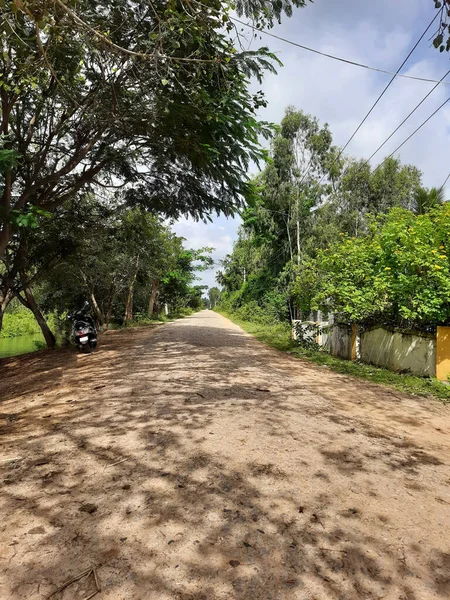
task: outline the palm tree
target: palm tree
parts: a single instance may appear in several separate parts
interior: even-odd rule
[[[435,187],[428,189],[422,187],[417,190],[415,201],[416,199],[415,213],[419,215],[427,213],[430,210],[439,206],[446,201],[443,188],[437,188]]]

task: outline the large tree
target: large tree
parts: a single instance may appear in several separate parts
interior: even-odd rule
[[[221,293],[218,287],[210,287],[208,291],[208,295],[210,307],[212,309],[214,309],[217,305],[220,300]]]
[[[415,166],[402,165],[398,159],[388,158],[382,166],[372,170],[368,164],[343,155],[332,143],[332,136],[327,126],[321,126],[315,118],[293,108],[289,107],[273,140],[271,148],[271,161],[257,179],[259,197],[256,203],[243,212],[243,224],[231,255],[224,259],[217,280],[224,288],[222,300],[230,310],[240,309],[246,305],[255,310],[254,302],[268,314],[275,313],[283,318],[289,308],[292,317],[300,309],[309,312],[308,299],[314,291],[317,266],[313,258],[347,234],[359,238],[367,235],[372,216],[386,213],[395,206],[415,211],[431,205],[437,198],[420,195],[421,173]],[[301,295],[298,289],[299,284],[303,290]]]
[[[263,156],[256,137],[266,129],[254,119],[254,111],[264,102],[260,94],[252,95],[248,90],[248,75],[260,76],[265,68],[273,69],[275,58],[264,48],[255,52],[238,52],[224,29],[233,30],[228,3],[215,0],[196,1],[102,0],[14,0],[2,6],[2,66],[0,78],[0,95],[2,106],[1,132],[5,139],[5,149],[15,149],[21,156],[20,168],[6,170],[1,203],[3,224],[0,234],[0,257],[11,238],[10,212],[27,210],[31,205],[51,209],[87,185],[138,185],[134,197],[174,217],[181,213],[202,216],[214,209],[230,214],[253,190],[245,177],[249,160],[258,160]],[[239,2],[238,9],[254,16],[279,16],[282,9],[291,10],[292,3],[273,2],[273,11],[267,11],[261,2]]]
[[[8,264],[0,283],[0,310],[5,306],[16,271],[14,253],[18,228],[41,209],[52,211],[67,200],[81,196],[87,189],[122,188],[124,199],[174,218],[185,213],[201,219],[214,210],[230,214],[253,196],[254,190],[246,175],[248,163],[265,157],[258,143],[258,135],[268,133],[268,127],[255,119],[255,112],[264,102],[261,93],[251,94],[248,85],[251,74],[260,79],[265,69],[273,70],[276,59],[265,47],[257,51],[237,51],[233,43],[234,25],[230,18],[231,3],[215,0],[14,0],[0,5],[1,50],[0,85],[2,153],[0,159],[5,176],[0,191],[0,260]],[[303,0],[263,2],[256,0],[238,0],[236,11],[269,26],[284,12],[290,15],[293,6],[303,6]]]

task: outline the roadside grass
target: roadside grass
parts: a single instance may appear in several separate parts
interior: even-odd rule
[[[195,313],[196,311],[188,308],[186,309],[181,309],[178,311],[170,313],[166,316],[164,313],[157,314],[149,318],[146,314],[137,313],[133,319],[133,320],[128,321],[126,325],[118,325],[117,328],[142,327],[148,326],[152,326],[164,323],[169,322],[189,316]]]
[[[20,307],[14,311],[6,312],[4,316],[2,328],[0,332],[0,339],[6,339],[40,334],[41,330],[32,312],[25,308]],[[57,329],[57,318],[55,314],[46,314],[45,318],[50,328],[54,331]]]
[[[450,403],[450,386],[434,378],[424,378],[408,374],[395,373],[379,367],[337,358],[324,351],[312,350],[300,347],[291,339],[291,328],[287,323],[269,324],[259,324],[238,319],[234,314],[215,309],[220,314],[228,318],[256,338],[269,346],[298,358],[308,360],[338,373],[369,381],[373,383],[385,385],[413,395],[427,397],[433,396],[445,403]]]

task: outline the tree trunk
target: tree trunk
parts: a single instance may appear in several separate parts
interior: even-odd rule
[[[130,286],[129,290],[125,307],[124,324],[126,325],[128,321],[132,320],[133,316],[133,308],[134,286],[134,278],[133,281],[131,285]]]
[[[291,300],[289,300],[288,304],[289,310],[289,315],[291,324],[293,320],[293,316],[292,305]]]
[[[1,206],[3,214],[3,219],[2,228],[0,232],[0,259],[5,252],[11,237],[11,226],[9,222],[11,206],[12,171],[7,171],[4,175],[4,185]]]
[[[21,303],[32,311],[40,327],[48,348],[53,348],[56,344],[56,338],[48,326],[42,313],[39,308],[30,288],[26,277],[23,272],[20,275],[23,289],[26,299],[23,299],[20,295],[20,293],[16,293],[17,298],[21,301]]]
[[[94,292],[94,286],[92,285],[91,284],[89,294],[90,298],[98,325],[102,326],[103,328],[105,325],[105,319],[103,314],[97,302]]]
[[[292,244],[289,226],[289,217],[286,221],[287,237],[288,235],[289,248],[291,260],[293,263],[293,253]]]
[[[18,272],[19,268],[23,261],[23,256],[25,251],[25,247],[23,243],[23,239],[21,239],[15,255],[14,261],[8,272],[4,273],[0,276],[0,332],[2,328],[3,316],[7,307],[14,296],[13,285]]]
[[[105,322],[105,328],[108,329],[112,317],[113,303],[115,296],[115,292],[116,292],[114,283],[113,285],[112,283],[110,290],[107,309],[106,311]]]
[[[152,280],[152,287],[149,302],[148,313],[149,318],[153,315],[156,298],[158,290],[158,281],[156,280]]]
[[[3,189],[0,204],[0,212],[2,213],[3,221],[0,233],[0,258],[2,258],[10,241],[12,233],[11,228],[10,219],[12,188],[14,177],[11,169],[9,167],[4,173]],[[9,122],[11,113],[13,106],[6,90],[3,86],[1,92],[1,132],[6,140],[5,149],[12,149],[11,141],[8,139],[9,129]]]
[[[133,305],[134,291],[134,287],[138,272],[139,268],[139,254],[136,261],[136,266],[129,288],[125,309],[124,324],[126,325],[129,320],[132,320],[133,316]]]
[[[14,296],[14,294],[11,289],[6,290],[8,291],[0,291],[0,331],[1,333],[3,321],[3,317],[5,313],[7,307]]]

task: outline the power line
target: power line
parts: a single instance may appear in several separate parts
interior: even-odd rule
[[[372,159],[385,145],[409,119],[428,98],[437,88],[446,76],[450,73],[450,69],[442,78],[424,97],[396,128],[385,140],[373,153],[368,159],[363,162],[358,171],[359,172],[363,167],[369,163]]]
[[[447,182],[450,178],[450,171],[446,178],[440,189],[443,189],[445,186]]]
[[[338,154],[334,159],[330,167],[333,167],[342,155],[345,150],[357,134],[369,117],[373,111],[390,87],[403,67],[409,59],[428,31],[440,13],[437,13],[430,22],[427,27],[401,64],[393,76],[383,90],[362,120],[350,137],[346,143],[340,150]],[[318,187],[326,177],[326,173],[324,173],[319,182]]]
[[[418,127],[415,131],[411,134],[388,156],[383,160],[383,162],[378,165],[374,171],[375,172],[385,164],[389,158],[390,158],[402,147],[425,125],[450,101],[450,96]],[[444,183],[444,186],[447,181]]]
[[[264,30],[261,30],[254,26],[248,23],[246,23],[238,19],[231,17],[232,20],[253,30],[284,42],[291,45],[327,58],[376,72],[413,80],[431,83],[438,83],[438,81],[434,79],[425,78],[392,72],[387,70],[374,67],[361,63],[326,53],[310,47],[292,41]],[[442,81],[443,84],[450,85],[450,81]]]
[[[283,254],[288,254],[288,249],[285,249],[283,248],[273,256],[270,259],[267,263],[267,265],[270,265],[277,261]]]
[[[363,119],[339,153],[335,160],[334,159],[333,164],[337,161],[354,138],[373,111],[383,97],[394,81],[398,74],[409,59],[428,31],[437,17],[439,13],[437,13],[433,18],[427,27],[406,57],[389,82],[385,87]]]
[[[394,81],[403,67],[409,59],[428,31],[436,19],[439,14],[436,14],[395,73],[392,73],[393,76],[363,119],[339,153],[337,157],[333,160],[334,165],[354,138]],[[402,122],[378,148],[371,156],[361,167],[368,163],[417,110],[441,83],[450,83],[450,82],[444,82],[444,78],[450,73],[450,69],[440,80],[426,80],[436,84],[428,93],[407,116]],[[376,167],[375,172],[382,166],[424,126],[450,101],[450,97],[445,101],[411,134],[388,156]],[[273,35],[263,31],[264,33],[305,49],[310,50],[319,54],[325,54]],[[233,19],[258,31],[256,28],[238,20]],[[309,164],[302,178],[302,182],[309,169]],[[443,188],[450,177],[450,172],[442,187]],[[326,175],[325,173],[320,180],[318,186],[322,182]],[[341,60],[329,55],[324,55],[334,59]],[[272,211],[266,208],[270,212],[277,212],[287,215],[279,211]],[[344,60],[342,62],[349,62]],[[359,65],[356,63],[350,63]]]
[[[267,211],[273,213],[281,214],[285,216],[290,216],[290,213],[285,212],[276,210],[269,209],[262,205],[261,206],[262,208]]]

